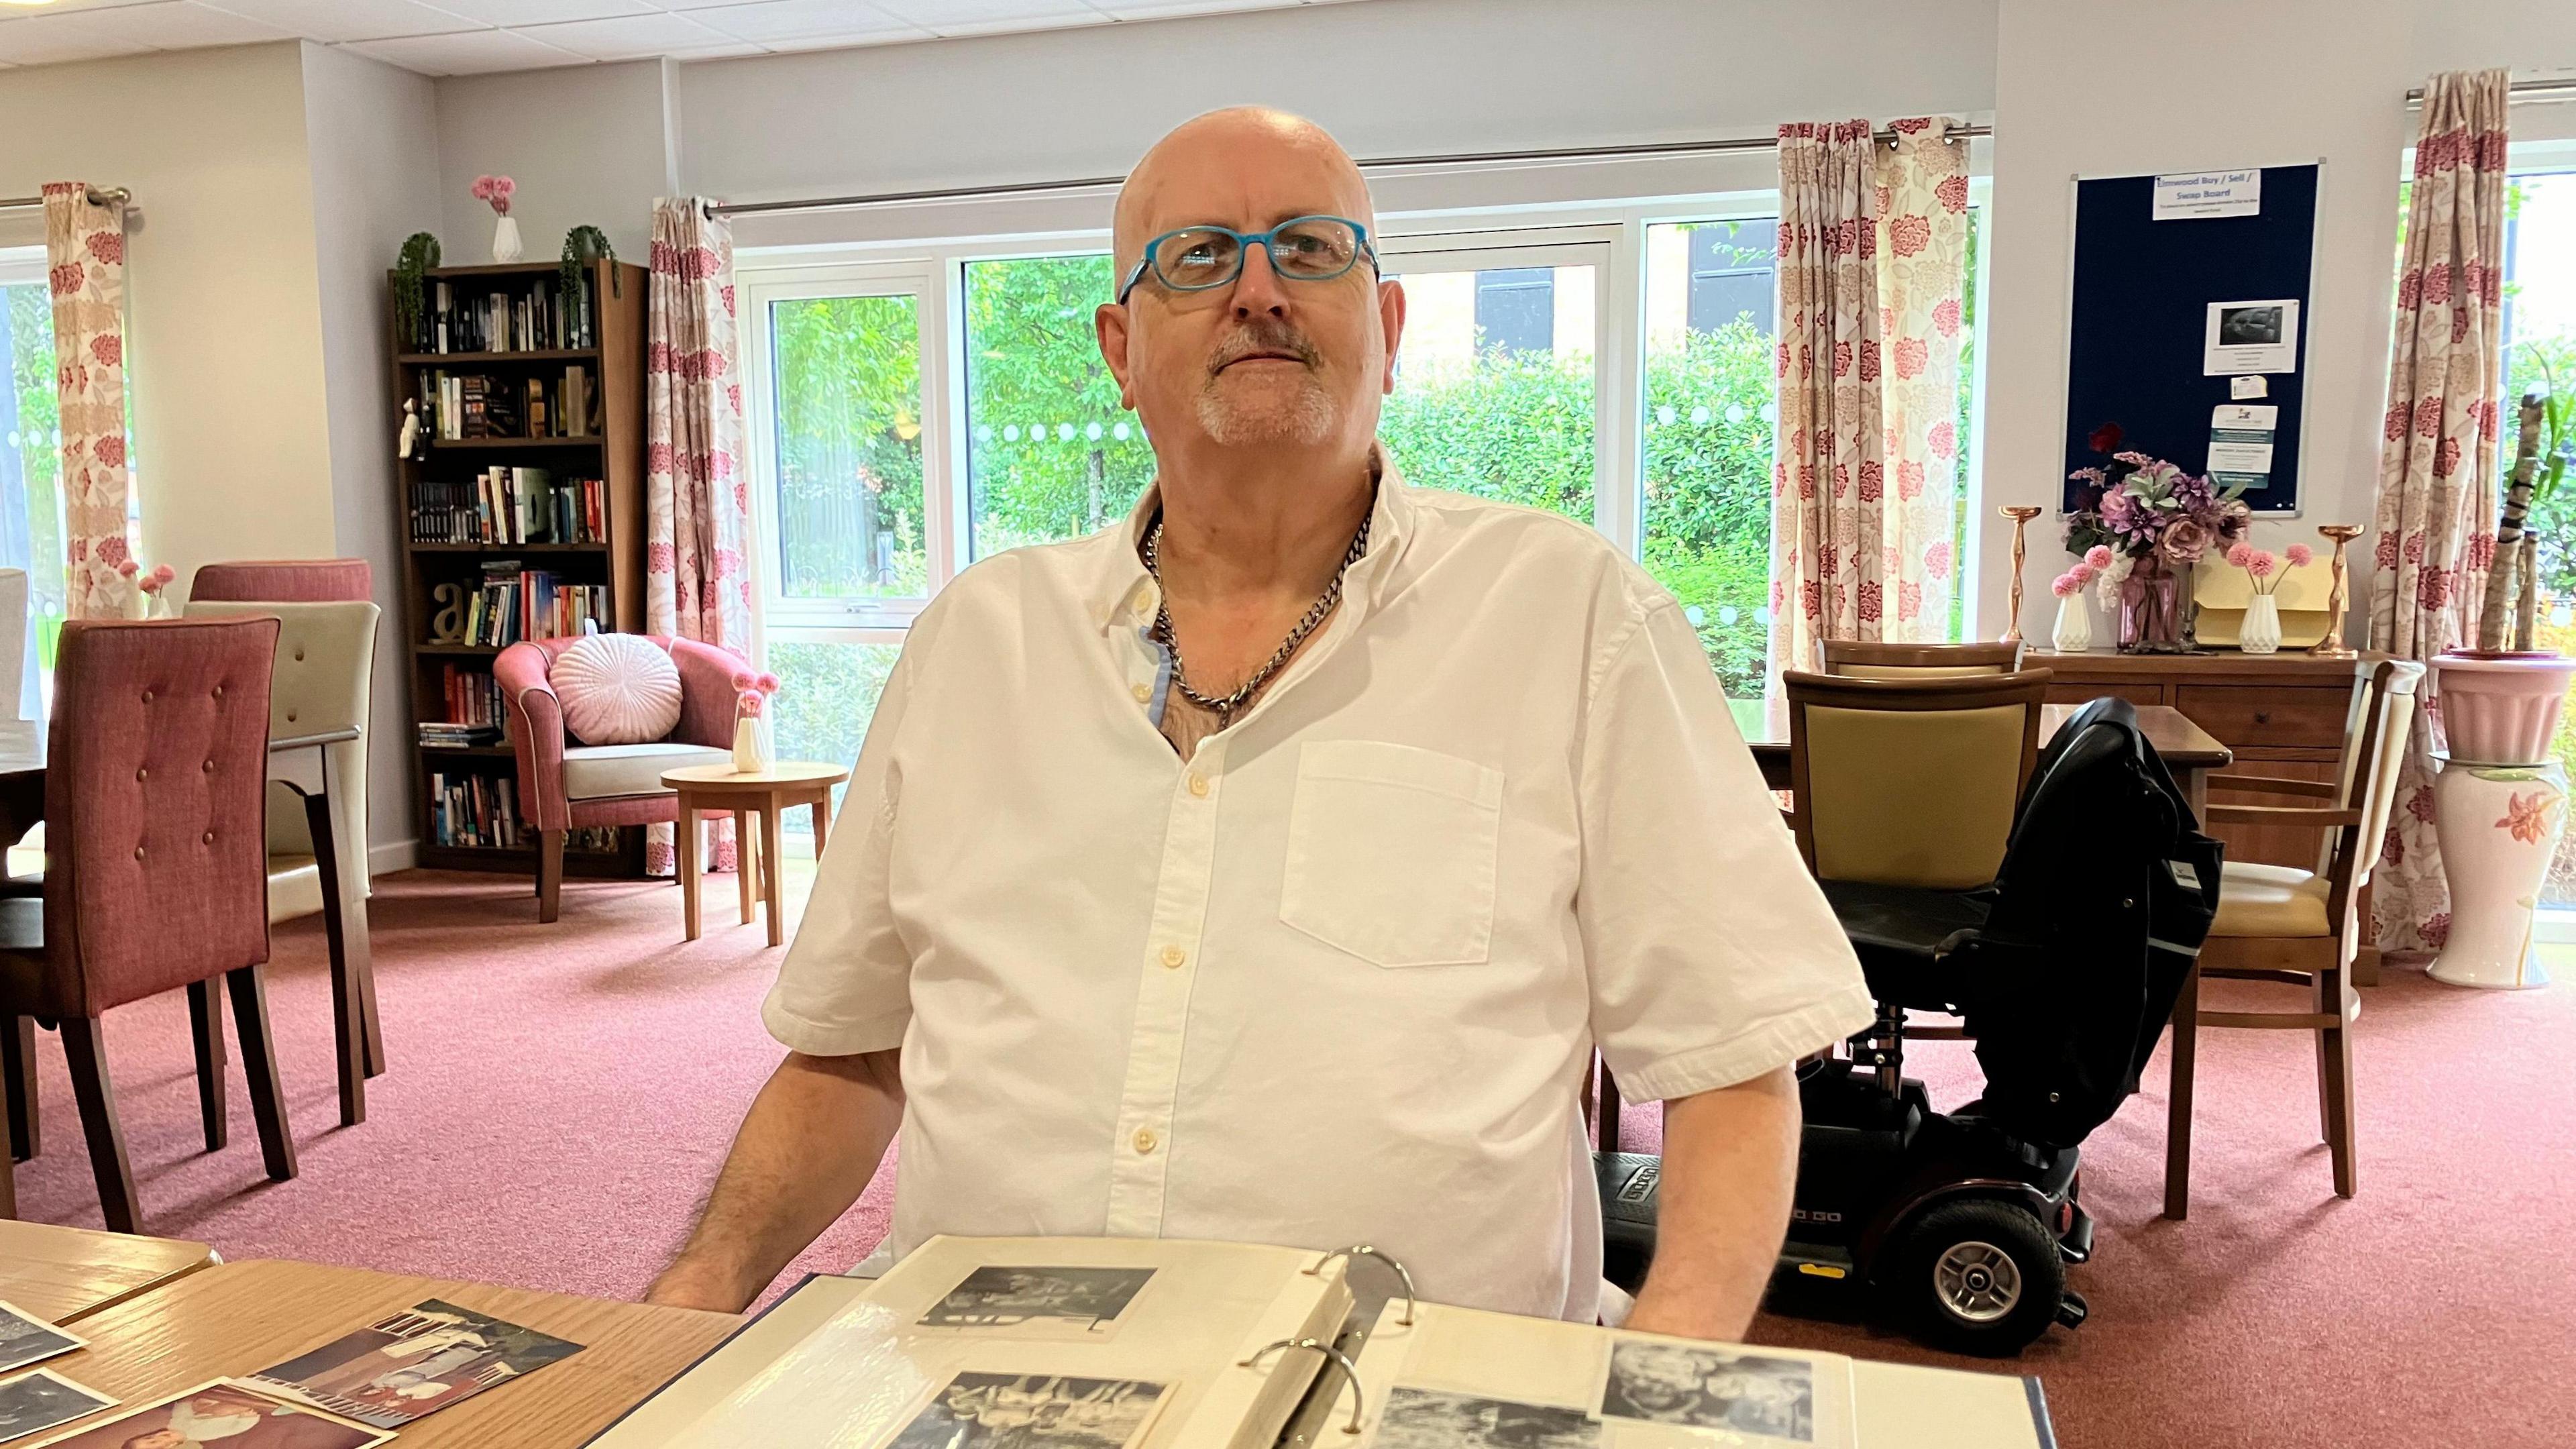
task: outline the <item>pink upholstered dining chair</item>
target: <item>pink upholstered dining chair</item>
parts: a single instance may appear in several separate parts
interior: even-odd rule
[[[368,600],[372,595],[370,563],[364,558],[235,561],[202,565],[193,576],[188,597],[193,601],[320,602]]]
[[[100,1018],[113,1008],[182,987],[204,990],[219,977],[229,988],[267,1172],[277,1182],[295,1176],[295,1157],[273,1055],[262,968],[269,955],[263,822],[271,676],[280,625],[272,618],[144,622],[72,621],[60,631],[46,780],[49,861],[43,900],[0,900],[0,1023],[19,1041],[20,1017],[59,1026],[108,1228],[136,1232],[139,1208],[107,1069]],[[35,1117],[30,1081],[13,1071],[11,1113]]]
[[[638,744],[585,746],[569,737],[550,680],[553,664],[577,639],[563,638],[523,642],[504,649],[494,661],[494,676],[505,700],[505,726],[515,757],[521,829],[538,832],[537,896],[541,923],[558,920],[566,832],[572,829],[674,822],[677,797],[660,784],[663,771],[686,766],[730,762],[736,696],[731,677],[745,662],[725,649],[687,639],[642,635],[670,652],[680,676],[684,703],[678,724],[663,740]]]

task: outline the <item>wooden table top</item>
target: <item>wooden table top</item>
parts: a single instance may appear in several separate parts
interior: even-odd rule
[[[0,1298],[40,1317],[65,1325],[216,1263],[216,1255],[206,1244],[0,1219]]]
[[[697,794],[729,792],[763,794],[782,788],[823,786],[841,783],[849,777],[847,767],[817,762],[777,761],[764,771],[740,773],[727,764],[681,767],[664,772],[661,778],[665,787]]]
[[[2142,734],[2169,766],[2180,769],[2217,769],[2232,762],[2232,751],[2176,708],[2160,705],[2142,705],[2135,707]],[[2073,704],[2044,704],[2040,738],[2043,746],[2081,705]],[[1785,766],[1790,746],[1786,738],[1747,740],[1757,759],[1774,756]]]
[[[215,1378],[254,1374],[428,1298],[441,1299],[582,1344],[584,1351],[416,1422],[400,1431],[401,1449],[573,1449],[676,1375],[740,1325],[729,1315],[285,1261],[219,1264],[92,1316],[78,1327],[91,1346],[47,1363],[59,1372],[136,1406]]]

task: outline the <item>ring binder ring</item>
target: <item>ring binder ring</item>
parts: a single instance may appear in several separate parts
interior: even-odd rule
[[[1256,1367],[1262,1359],[1275,1352],[1285,1349],[1307,1349],[1320,1352],[1343,1370],[1351,1387],[1354,1401],[1352,1413],[1342,1432],[1351,1435],[1360,1434],[1364,1413],[1364,1391],[1353,1361],[1333,1344],[1311,1336],[1276,1341],[1257,1351],[1237,1366]]]
[[[1395,1257],[1373,1246],[1362,1244],[1327,1253],[1306,1271],[1309,1276],[1319,1274],[1326,1265],[1339,1258],[1374,1258],[1392,1269],[1402,1282],[1406,1304],[1400,1324],[1409,1327],[1414,1325],[1416,1314],[1416,1291],[1409,1270]]]

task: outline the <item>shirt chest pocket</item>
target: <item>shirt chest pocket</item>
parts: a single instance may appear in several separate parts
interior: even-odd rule
[[[1301,746],[1287,839],[1279,918],[1288,926],[1384,968],[1479,963],[1488,958],[1494,911],[1503,772],[1427,749],[1374,741],[1308,741]]]

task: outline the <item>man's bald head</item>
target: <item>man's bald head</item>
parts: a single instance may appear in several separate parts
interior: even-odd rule
[[[1373,206],[1357,164],[1328,132],[1310,120],[1268,107],[1242,106],[1210,111],[1183,123],[1154,144],[1132,169],[1118,196],[1113,223],[1116,274],[1123,280],[1137,266],[1151,237],[1185,226],[1211,222],[1258,231],[1298,213],[1252,214],[1249,179],[1261,178],[1264,192],[1275,192],[1280,182],[1315,199],[1299,209],[1343,216],[1375,230]]]

